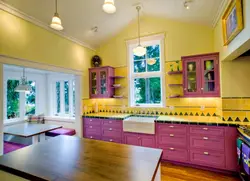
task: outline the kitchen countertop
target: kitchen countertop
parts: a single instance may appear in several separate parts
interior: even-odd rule
[[[180,124],[199,125],[206,125],[225,126],[233,126],[246,125],[250,125],[250,123],[248,122],[236,122],[232,121],[232,122],[227,121],[223,121],[222,119],[218,117],[208,116],[173,116],[153,115],[144,115],[146,114],[141,115],[116,113],[106,113],[100,112],[102,113],[94,113],[85,115],[82,117],[89,118],[95,118],[108,119],[112,119],[123,120],[133,115],[138,116],[155,116],[159,117],[155,120],[155,122],[160,123],[171,123]]]

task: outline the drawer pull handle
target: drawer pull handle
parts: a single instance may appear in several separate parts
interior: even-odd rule
[[[209,153],[208,152],[204,152],[204,155],[209,155]]]
[[[89,128],[93,128],[91,125]]]
[[[173,148],[169,148],[169,150],[174,151],[176,149]]]
[[[208,140],[208,137],[203,137],[204,140]]]
[[[110,142],[113,142],[112,138],[111,140],[110,138]]]
[[[90,119],[90,122],[92,122],[92,119]]]
[[[112,128],[109,128],[109,131],[112,131]]]
[[[204,128],[202,129],[207,131],[208,129],[209,128]]]
[[[94,137],[90,136],[91,139],[94,139],[92,138]]]
[[[169,128],[174,128],[174,126],[169,126]]]
[[[170,137],[174,137],[174,134],[170,134]]]
[[[109,121],[110,125],[112,122],[113,121]]]

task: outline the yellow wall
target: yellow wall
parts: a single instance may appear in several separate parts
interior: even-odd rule
[[[84,84],[83,97],[88,97],[88,69],[90,66],[90,61],[95,52],[87,48],[81,46],[57,35],[22,19],[8,13],[2,10],[0,10],[0,54],[32,61],[61,67],[71,69],[77,70],[84,71],[83,80]]]
[[[221,61],[228,60],[233,60],[246,51],[249,50],[250,44],[250,0],[243,0],[243,15],[245,27],[244,28],[232,42],[227,46],[223,46],[223,42],[222,25],[222,21],[220,17],[220,21],[217,24],[214,30],[214,49],[216,52],[220,52],[220,59]]]
[[[146,36],[159,33],[166,33],[165,46],[165,53],[166,61],[175,60],[180,60],[181,56],[195,54],[213,52],[213,29],[208,27],[194,24],[180,22],[166,19],[162,18],[148,17],[143,17],[141,23],[141,32],[142,36]],[[102,45],[100,47],[97,51],[103,60],[103,64],[112,66],[116,67],[121,66],[127,66],[127,57],[126,40],[133,39],[137,37],[137,24],[135,20],[125,28],[118,34]]]

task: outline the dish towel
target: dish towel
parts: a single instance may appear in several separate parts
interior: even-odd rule
[[[238,163],[239,165],[242,159],[241,158],[242,153],[241,155],[242,151],[242,145],[243,141],[239,138],[237,138],[237,151],[238,159]]]

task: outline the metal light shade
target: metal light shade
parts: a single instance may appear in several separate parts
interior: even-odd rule
[[[114,0],[105,0],[104,5],[103,3],[103,8],[104,12],[109,13],[107,14],[112,14],[116,12],[116,8],[114,4]]]
[[[144,56],[146,53],[146,48],[141,46],[142,45],[138,45],[137,47],[133,49],[133,51],[134,55],[139,56]]]
[[[50,25],[50,27],[56,30],[60,30],[58,31],[63,30],[63,26],[62,25],[61,20],[58,13],[55,13],[52,19],[52,21]]]
[[[26,77],[22,76],[24,77],[21,77],[21,83],[15,88],[15,92],[22,92],[29,93],[33,90],[32,89],[27,83]]]

